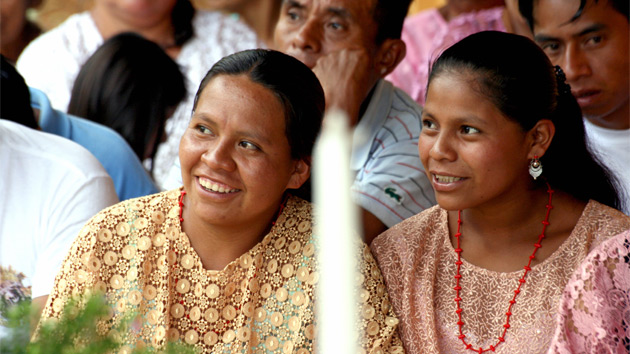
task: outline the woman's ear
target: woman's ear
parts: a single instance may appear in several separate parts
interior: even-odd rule
[[[303,159],[298,159],[300,160],[296,160],[293,173],[292,174],[287,185],[287,189],[298,189],[307,181],[310,176],[310,164]]]
[[[529,150],[528,158],[531,159],[536,156],[541,157],[545,154],[551,143],[555,134],[555,125],[551,120],[547,119],[542,119],[536,123],[536,124],[528,133],[531,143],[530,152]]]
[[[390,74],[403,59],[406,54],[406,44],[400,39],[386,39],[380,46],[377,53],[377,59],[375,64],[377,71],[381,78],[382,78]]]

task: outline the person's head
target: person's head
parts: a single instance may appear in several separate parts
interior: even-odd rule
[[[522,14],[529,24],[534,34],[534,39],[543,49],[554,65],[559,65],[565,71],[568,81],[585,117],[600,125],[606,126],[612,121],[624,120],[628,124],[630,88],[630,49],[629,4],[628,0],[519,0],[519,7]]]
[[[405,55],[405,45],[400,39],[403,23],[411,0],[284,0],[275,33],[275,48],[297,58],[311,68],[315,66],[319,58],[344,49],[365,49],[372,60],[369,67],[375,79],[386,76],[395,68]]]
[[[40,6],[41,0],[2,0],[0,3],[0,43],[3,55],[13,62],[15,62],[24,47],[40,32],[36,25],[27,20],[26,13],[29,8]]]
[[[490,202],[514,200],[514,196],[548,182],[552,188],[563,191],[582,201],[593,199],[614,207],[620,206],[616,190],[609,174],[589,151],[586,145],[584,129],[580,109],[568,86],[562,79],[558,80],[555,69],[543,51],[532,41],[525,37],[500,32],[488,31],[471,35],[444,51],[432,66],[422,118],[423,129],[419,141],[419,153],[424,166],[435,188],[438,204],[449,210],[469,208]],[[542,176],[534,181],[528,172],[530,161],[538,155],[543,167]]]
[[[21,124],[30,128],[37,129],[39,128],[30,103],[30,95],[29,90],[22,76],[20,75],[12,64],[8,62],[4,55],[0,55],[1,60],[0,67],[0,103],[0,118],[13,121]]]
[[[179,151],[184,187],[187,192],[187,199],[196,215],[202,215],[211,223],[259,222],[270,219],[277,210],[287,189],[298,189],[308,180],[310,173],[310,158],[315,140],[320,129],[325,106],[323,90],[314,73],[296,59],[276,51],[258,49],[235,53],[222,59],[213,66],[202,81],[195,98],[191,121],[181,140]]]
[[[176,63],[156,44],[132,33],[122,33],[107,40],[88,60],[81,69],[75,80],[68,109],[68,113],[89,119],[112,128],[124,137],[141,160],[154,156],[157,146],[162,139],[165,122],[186,94],[185,80]]]
[[[181,46],[194,35],[192,20],[194,16],[195,10],[190,0],[154,0],[150,1],[142,0],[95,0],[93,16],[101,16],[116,20],[112,23],[125,24],[116,32],[129,31],[140,32],[144,29],[169,20],[172,24],[175,43],[167,44]],[[166,45],[166,43],[161,43],[161,45]]]

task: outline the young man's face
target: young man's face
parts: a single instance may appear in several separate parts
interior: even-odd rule
[[[575,20],[571,20],[579,9],[580,0],[534,0],[533,16],[534,20],[533,32],[535,41],[542,47],[554,65],[559,65],[565,72],[568,82],[585,116],[594,122],[604,126],[616,119],[628,119],[628,106],[630,91],[629,26],[627,17],[615,10],[609,0],[588,0],[581,15]]]

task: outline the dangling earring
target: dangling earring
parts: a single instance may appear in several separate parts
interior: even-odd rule
[[[542,173],[542,165],[540,161],[539,160],[537,155],[536,154],[532,160],[531,160],[529,168],[529,173],[533,178],[535,181]]]

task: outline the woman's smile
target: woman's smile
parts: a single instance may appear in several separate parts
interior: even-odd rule
[[[240,189],[234,188],[231,187],[222,183],[216,182],[204,177],[198,177],[199,183],[203,189],[207,191],[212,192],[223,194],[230,194],[235,193],[240,191]]]

